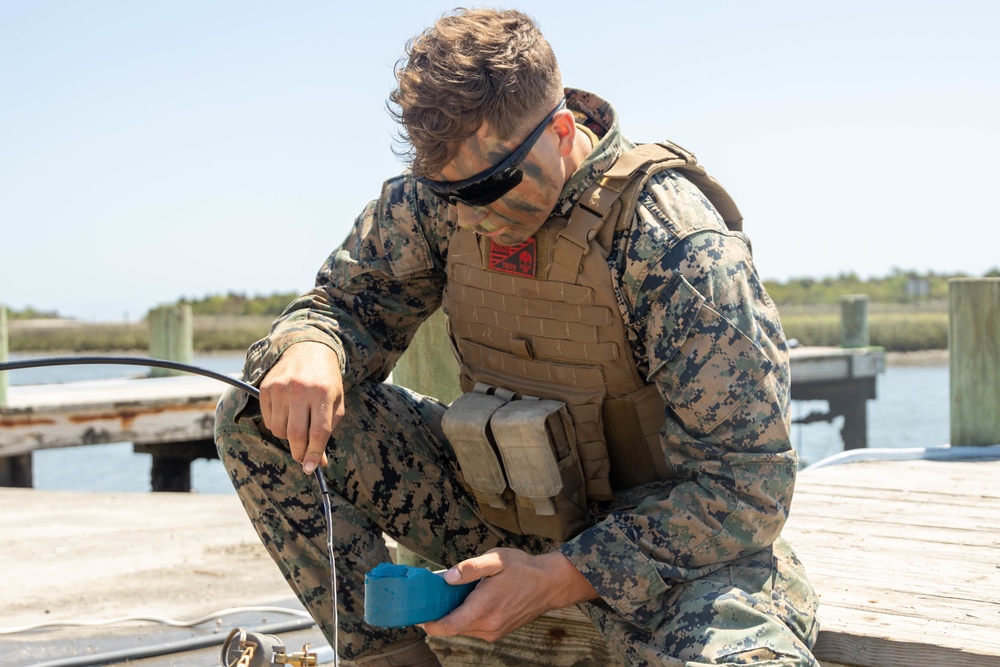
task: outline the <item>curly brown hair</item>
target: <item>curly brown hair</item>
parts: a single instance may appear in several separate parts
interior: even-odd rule
[[[564,95],[557,61],[551,47],[531,18],[516,10],[458,9],[441,17],[430,27],[406,43],[406,56],[394,68],[399,87],[389,96],[389,111],[400,125],[397,155],[409,162],[416,175],[435,175],[455,157],[461,144],[487,123],[500,140],[509,140],[543,109],[547,110]]]

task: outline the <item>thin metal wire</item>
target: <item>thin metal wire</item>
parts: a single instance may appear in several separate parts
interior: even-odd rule
[[[235,377],[207,369],[179,362],[152,358],[124,356],[70,356],[35,358],[14,361],[0,362],[0,372],[41,367],[76,365],[122,365],[166,368],[208,377],[231,385],[247,393],[254,398],[259,398],[259,389]],[[313,472],[319,488],[327,527],[327,544],[331,573],[331,583],[333,602],[333,632],[334,666],[339,665],[339,626],[335,564],[335,556],[333,548],[333,535],[332,510],[328,487],[320,467]]]

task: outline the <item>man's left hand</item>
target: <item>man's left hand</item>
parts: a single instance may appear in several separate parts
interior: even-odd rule
[[[445,572],[445,578],[451,585],[481,580],[462,605],[440,620],[421,624],[427,633],[434,636],[466,635],[492,642],[505,636],[549,610],[569,606],[599,596],[587,580],[562,553],[556,552],[540,555],[532,555],[516,549],[499,548],[458,564]]]

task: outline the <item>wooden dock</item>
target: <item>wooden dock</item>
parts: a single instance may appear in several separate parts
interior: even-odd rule
[[[198,458],[215,458],[213,439],[214,407],[225,386],[219,381],[195,375],[153,378],[98,380],[46,385],[9,386],[6,404],[0,406],[0,486],[32,486],[30,452],[43,449],[131,441],[137,451],[153,454],[153,490],[182,491],[190,489],[190,462]],[[792,398],[798,400],[828,400],[829,412],[808,418],[830,420],[839,415],[845,415],[843,431],[845,448],[867,447],[866,401],[875,398],[876,377],[884,368],[884,352],[879,348],[854,348],[814,347],[791,350]]]
[[[820,596],[821,631],[814,652],[824,667],[1000,667],[1000,487],[1000,460],[972,462],[898,461],[846,464],[806,471],[800,476],[785,536],[794,545]],[[235,496],[202,496],[186,494],[96,494],[0,489],[0,531],[6,541],[0,559],[7,583],[0,607],[4,626],[72,618],[87,619],[148,614],[190,619],[225,607],[286,602],[292,596],[256,538]],[[493,645],[465,638],[433,641],[446,667],[561,667],[605,667],[616,663],[580,611],[572,609],[550,614]],[[120,648],[131,636],[136,644],[150,641],[149,625],[112,628],[50,629],[23,635],[0,635],[0,649],[17,664],[31,664],[63,655],[71,641],[92,651],[111,636]],[[218,649],[141,661],[142,667],[193,667],[213,663]],[[220,632],[216,623],[205,623],[187,634],[206,637]],[[234,621],[230,615],[221,627],[225,632]],[[55,577],[51,573],[70,571],[72,577]]]
[[[829,409],[824,413],[814,413],[797,422],[831,421],[840,415],[844,417],[841,433],[844,449],[854,449],[867,447],[867,401],[877,398],[876,376],[885,370],[885,353],[879,348],[800,347],[790,350],[791,368],[791,398],[795,400],[826,401]]]
[[[796,550],[819,594],[821,631],[813,653],[824,667],[1000,667],[1000,566],[996,557],[1000,546],[1000,461],[953,462],[917,460],[852,463],[803,472],[798,481],[790,518],[783,533]],[[466,638],[434,640],[433,645],[449,656],[442,663],[447,667],[501,667],[505,665],[613,665],[603,642],[581,612],[563,610],[542,618],[492,646]]]
[[[0,406],[0,486],[31,487],[31,452],[44,449],[131,441],[137,451],[153,454],[153,490],[181,491],[190,490],[190,463],[196,458],[216,458],[213,436],[215,407],[225,386],[219,381],[199,376],[190,375],[172,377],[100,380],[9,387],[6,405]]]
[[[821,599],[821,635],[814,652],[826,667],[843,664],[876,667],[1000,667],[1000,485],[1000,461],[950,462],[917,460],[856,463],[803,471],[798,480],[790,518],[784,534],[797,550]]]

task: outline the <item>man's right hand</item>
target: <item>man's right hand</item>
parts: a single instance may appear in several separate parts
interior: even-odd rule
[[[326,447],[331,434],[345,414],[343,383],[337,355],[330,347],[318,342],[302,342],[290,346],[265,376],[260,386],[260,404],[264,423],[275,436],[288,440],[293,459],[301,464],[305,473],[310,474],[320,465],[327,465]]]

